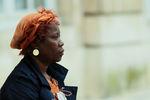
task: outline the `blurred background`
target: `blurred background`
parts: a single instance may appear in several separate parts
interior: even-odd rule
[[[19,62],[23,56],[18,56],[19,50],[14,50],[10,48],[10,42],[15,30],[17,24],[23,16],[27,14],[32,12],[36,12],[37,7],[41,5],[49,9],[51,9],[58,14],[61,22],[60,28],[61,32],[61,37],[64,43],[65,55],[60,63],[70,70],[65,81],[66,85],[71,85],[78,86],[78,91],[77,100],[150,100],[150,5],[150,0],[0,0],[0,87],[1,87],[10,73]]]

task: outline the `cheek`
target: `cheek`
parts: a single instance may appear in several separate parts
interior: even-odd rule
[[[49,58],[52,57],[53,57],[57,56],[58,52],[58,46],[56,41],[49,40],[45,42],[44,45],[43,44],[41,48],[43,51],[43,55]]]
[[[53,43],[49,44],[48,49],[50,51],[53,53],[56,53],[58,50],[58,46],[56,42],[51,42]]]
[[[47,56],[53,56],[53,57],[57,55],[58,51],[57,47],[55,46],[49,46],[46,50],[47,54],[48,52]]]

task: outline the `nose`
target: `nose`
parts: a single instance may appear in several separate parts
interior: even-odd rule
[[[61,39],[59,42],[59,46],[62,47],[64,44]]]

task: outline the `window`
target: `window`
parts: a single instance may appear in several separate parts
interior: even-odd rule
[[[3,0],[0,0],[0,12],[4,11],[3,10]]]
[[[44,1],[45,0],[34,0],[34,7],[36,8],[40,6],[45,6]]]
[[[84,1],[83,4],[85,15],[92,15],[107,14],[111,14],[126,13],[137,13],[141,12],[142,8],[142,0],[93,0],[91,3],[91,0],[82,0]]]
[[[28,8],[27,7],[27,0],[15,0],[15,5],[16,3],[15,8],[16,10],[20,10]]]

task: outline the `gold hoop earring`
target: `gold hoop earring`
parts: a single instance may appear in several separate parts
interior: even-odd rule
[[[39,50],[38,49],[34,49],[33,51],[33,55],[36,56],[40,55],[39,54]]]

